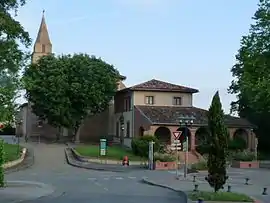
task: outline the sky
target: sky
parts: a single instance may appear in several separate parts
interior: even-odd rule
[[[240,41],[242,36],[247,34],[252,22],[252,17],[257,8],[258,0],[239,1],[231,0],[222,1],[210,0],[203,1],[185,0],[82,0],[78,1],[70,0],[28,0],[26,5],[19,10],[17,18],[29,33],[32,39],[36,38],[44,8],[46,21],[53,46],[53,52],[57,54],[80,53],[85,53],[99,57],[111,64],[127,77],[125,84],[129,86],[144,82],[153,78],[172,83],[199,89],[200,92],[194,95],[193,104],[197,107],[208,109],[214,94],[218,89],[222,101],[224,112],[229,113],[231,101],[235,100],[235,96],[226,93],[232,79],[230,70],[235,62],[235,55],[240,47]]]

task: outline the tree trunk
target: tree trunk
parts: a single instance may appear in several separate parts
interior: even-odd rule
[[[82,124],[80,124],[75,131],[75,138],[74,142],[76,143],[80,143],[80,133],[82,126]]]

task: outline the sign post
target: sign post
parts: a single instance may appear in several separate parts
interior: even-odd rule
[[[185,152],[185,156],[184,171],[184,178],[188,177],[187,176],[188,166],[188,149],[189,141],[188,136],[186,136],[186,140],[187,141],[183,142],[183,151]]]
[[[100,139],[100,156],[106,156],[107,147],[106,140],[107,139]]]
[[[148,164],[149,170],[154,170],[154,143],[155,142],[151,141],[149,143],[149,157]]]
[[[177,157],[176,172],[176,179],[178,179],[179,175],[178,173],[179,169],[179,160],[180,162],[179,157],[179,152],[181,149],[181,144],[180,140],[174,140],[174,141],[171,145],[171,150],[176,151],[177,151]]]

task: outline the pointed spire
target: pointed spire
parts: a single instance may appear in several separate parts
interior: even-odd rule
[[[36,43],[40,43],[46,45],[51,45],[51,41],[50,40],[48,31],[47,26],[45,20],[45,10],[43,10],[42,18],[40,26],[36,40],[35,44]]]

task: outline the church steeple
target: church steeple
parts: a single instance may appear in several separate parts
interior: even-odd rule
[[[44,9],[43,11],[42,18],[38,33],[34,46],[34,48],[32,56],[32,63],[38,62],[37,61],[38,59],[43,56],[48,54],[52,53],[52,43],[51,43],[47,27],[45,20]]]

